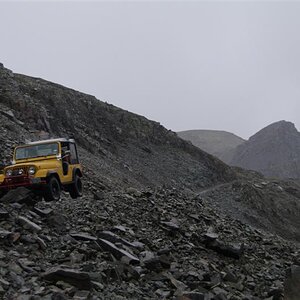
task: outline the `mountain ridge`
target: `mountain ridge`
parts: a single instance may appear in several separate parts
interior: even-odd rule
[[[229,165],[259,172],[268,177],[272,177],[284,179],[292,178],[296,179],[300,179],[300,134],[294,124],[284,120],[282,120],[268,125],[253,135],[248,140],[244,140],[238,137],[232,141],[232,137],[236,138],[235,134],[227,133],[226,131],[194,130],[177,133],[184,139],[190,141],[196,146],[217,157]]]

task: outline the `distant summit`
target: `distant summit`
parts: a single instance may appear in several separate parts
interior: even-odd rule
[[[209,153],[217,157],[229,165],[236,166],[246,169],[253,170],[260,172],[264,175],[269,177],[288,178],[300,178],[300,134],[293,123],[285,121],[278,121],[264,128],[251,137],[246,141],[239,137],[231,133],[223,131],[207,130],[190,130],[177,133],[180,137],[191,142],[196,146]]]
[[[224,131],[212,130],[189,130],[185,131],[177,132],[180,137],[193,143],[192,144],[213,155],[217,157],[225,162],[229,164],[233,157],[233,153],[237,146],[238,146],[245,142],[245,140],[232,133]]]
[[[247,141],[237,147],[233,155],[231,165],[238,166],[243,168],[255,170],[260,172],[267,176],[283,178],[300,178],[300,134],[293,123],[285,121],[279,121],[264,128],[254,135]]]

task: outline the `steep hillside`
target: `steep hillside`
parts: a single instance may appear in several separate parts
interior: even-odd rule
[[[284,121],[280,121],[272,124],[266,127],[251,137],[248,141],[237,147],[230,165],[238,166],[247,169],[256,170],[269,177],[286,178],[300,178],[300,134],[295,127],[293,123]]]
[[[81,147],[83,161],[88,171],[96,174],[97,179],[106,184],[139,186],[163,184],[169,185],[175,183],[188,187],[195,188],[205,187],[220,182],[232,180],[235,176],[233,171],[220,161],[177,137],[176,134],[164,128],[160,124],[100,101],[93,97],[44,80],[16,74],[0,65],[0,115],[5,129],[1,137],[6,145],[1,155],[8,157],[12,143],[39,135],[57,137],[71,136],[75,138]]]
[[[186,131],[182,131],[177,133],[180,137],[188,141],[192,142],[192,144],[209,153],[217,157],[226,163],[230,163],[232,159],[233,151],[236,147],[242,144],[245,140],[231,133],[225,131],[209,130],[188,130]]]
[[[244,178],[216,158],[179,138],[176,134],[166,129],[156,122],[150,121],[145,118],[102,102],[93,97],[47,81],[13,73],[1,66],[0,71],[0,119],[2,126],[0,137],[2,151],[0,155],[4,161],[10,158],[12,146],[27,139],[36,139],[50,136],[55,137],[74,136],[80,146],[80,153],[84,168],[85,183],[92,193],[102,189],[113,190],[131,187],[139,188],[163,186],[188,189],[196,192],[206,190],[211,187],[236,181],[241,182],[240,189],[235,188],[233,198],[238,197],[243,191],[244,182],[251,181],[253,176],[249,172]],[[251,224],[263,228],[268,228],[273,232],[288,238],[299,240],[299,236],[294,233],[298,225],[297,218],[292,218],[287,210],[282,210],[282,205],[274,206],[282,219],[287,221],[280,227],[268,225],[273,222],[272,214],[267,214],[265,219],[260,217],[259,203],[252,207],[252,216]],[[256,201],[269,203],[269,193],[273,194],[272,198],[279,203],[281,195],[278,195],[277,187],[265,194]],[[299,201],[288,193],[285,198],[290,199],[291,207],[287,207],[297,215],[300,210]],[[237,206],[239,213],[236,217],[250,221],[242,216],[247,209],[241,204]],[[226,192],[222,201],[226,203],[230,196]],[[229,214],[234,213],[228,209]]]

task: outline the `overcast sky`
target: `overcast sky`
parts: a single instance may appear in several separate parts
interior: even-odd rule
[[[272,122],[284,119],[294,122],[300,130],[300,2],[225,2],[170,1],[110,2],[80,2],[62,1],[56,2],[0,1],[0,62],[13,71],[53,81],[93,95],[102,100],[152,119],[175,131],[191,129],[220,129],[232,132],[246,138]]]

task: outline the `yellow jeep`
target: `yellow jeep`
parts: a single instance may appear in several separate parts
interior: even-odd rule
[[[5,191],[19,187],[25,187],[41,192],[46,201],[60,200],[61,190],[69,192],[72,198],[82,197],[82,184],[81,180],[82,174],[82,168],[79,161],[76,145],[74,139],[68,139],[60,138],[28,143],[24,145],[18,146],[14,149],[13,160],[12,165],[5,167],[0,175],[0,190]]]

